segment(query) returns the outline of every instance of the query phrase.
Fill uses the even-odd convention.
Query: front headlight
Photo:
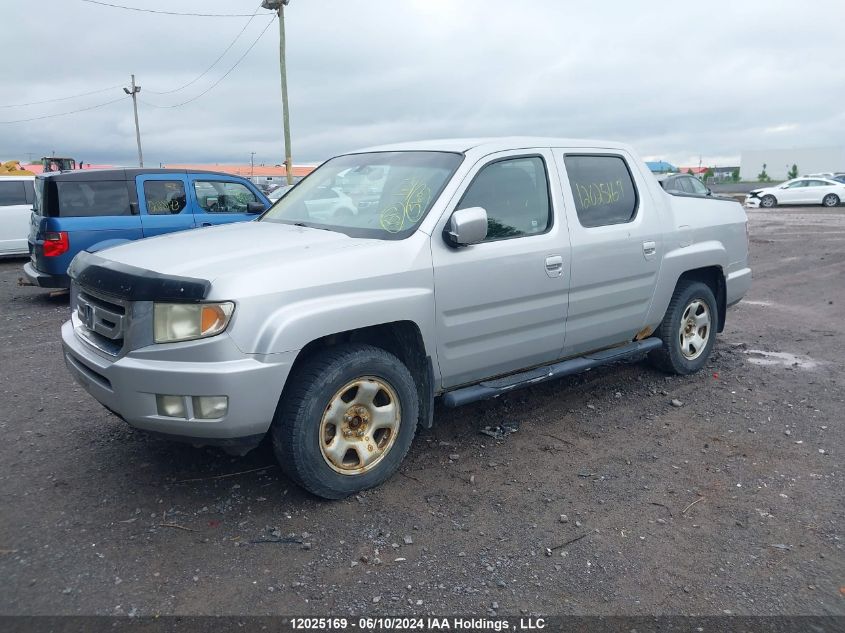
[[[154,303],[154,339],[156,343],[164,343],[197,339],[213,336],[223,331],[229,322],[235,306],[233,302],[222,302],[218,303]]]

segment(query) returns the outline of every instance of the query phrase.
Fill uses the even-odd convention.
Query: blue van
[[[68,266],[75,255],[82,250],[94,251],[129,241],[176,231],[250,220],[272,204],[250,180],[223,173],[166,169],[107,169],[51,173],[38,176],[35,181],[35,200],[30,220],[28,243],[30,260],[24,267],[24,274],[33,284],[47,288],[69,288]]]

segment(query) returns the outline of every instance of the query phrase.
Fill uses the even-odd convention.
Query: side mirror
[[[712,190],[710,188],[706,188],[706,195],[708,196],[712,196],[713,194]]]
[[[247,213],[254,214],[262,213],[265,209],[265,205],[260,202],[254,201],[247,203]]]
[[[451,246],[465,246],[478,243],[484,240],[487,236],[488,224],[487,211],[481,207],[472,207],[456,210],[444,228],[444,238]]]

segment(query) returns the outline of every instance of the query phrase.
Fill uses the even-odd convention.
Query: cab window
[[[181,213],[186,207],[186,195],[183,182],[178,180],[149,180],[144,182],[144,192],[148,214],[155,215],[173,215]]]
[[[197,180],[194,184],[198,204],[206,213],[246,213],[248,209],[248,203],[258,201],[254,193],[242,183],[228,181],[206,180]]]
[[[580,224],[586,228],[591,228],[630,222],[636,215],[638,203],[638,195],[630,172],[624,159],[620,156],[606,155],[566,155],[564,161],[575,204],[577,214]]]
[[[501,160],[487,165],[478,173],[464,194],[457,208],[483,207],[488,215],[488,230],[485,242],[542,233],[550,228],[551,222],[548,181],[544,161],[538,156]]]

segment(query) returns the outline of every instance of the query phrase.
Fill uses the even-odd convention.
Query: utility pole
[[[288,5],[291,0],[263,0],[262,5],[263,8],[277,11],[279,23],[280,44],[279,53],[283,119],[283,124],[285,148],[285,164],[287,181],[288,185],[293,185],[291,150],[287,81],[286,74],[285,43],[284,7]]]
[[[135,75],[131,74],[131,88],[123,88],[124,92],[132,97],[133,103],[134,116],[139,162],[139,167],[143,167],[143,158],[140,135],[137,105],[137,95],[140,91],[141,87],[135,84]]]
[[[256,152],[252,151],[254,152],[250,152],[251,156],[250,163],[250,178],[252,179],[254,176],[254,156]]]

